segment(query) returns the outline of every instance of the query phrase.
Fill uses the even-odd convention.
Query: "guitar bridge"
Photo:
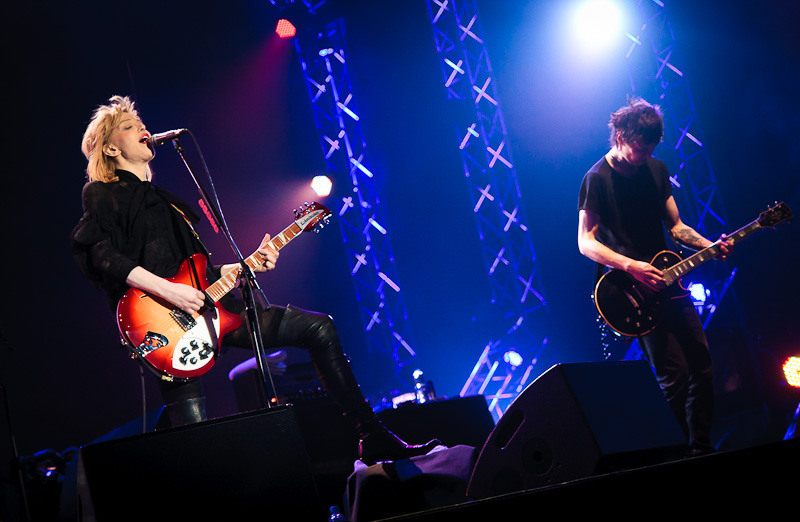
[[[175,322],[185,331],[189,331],[197,324],[194,318],[189,314],[179,309],[173,309],[170,313],[170,315]]]

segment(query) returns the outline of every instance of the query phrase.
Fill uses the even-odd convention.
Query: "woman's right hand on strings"
[[[190,314],[197,312],[205,303],[205,294],[199,290],[191,286],[180,283],[176,283],[160,277],[137,265],[127,276],[126,283],[130,286],[135,287],[145,292],[157,295],[184,311]]]
[[[199,290],[191,286],[185,284],[172,282],[165,280],[164,289],[161,296],[185,312],[192,314],[200,310],[205,305],[205,294]]]

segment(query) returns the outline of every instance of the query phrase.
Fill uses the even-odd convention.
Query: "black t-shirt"
[[[200,239],[196,238],[186,219],[196,224],[200,217],[180,198],[147,182],[142,181],[129,171],[117,170],[118,181],[107,183],[95,181],[87,183],[83,190],[83,216],[71,234],[71,248],[74,259],[86,277],[107,294],[109,306],[113,309],[128,287],[126,283],[127,276],[134,267],[140,266],[161,277],[171,277],[176,274],[182,261],[194,253],[208,254]]]
[[[614,170],[603,156],[584,176],[580,191],[578,209],[595,212],[601,218],[597,238],[602,243],[618,253],[640,261],[650,262],[657,253],[667,249],[663,223],[666,202],[671,195],[671,186],[667,167],[663,162],[651,157],[632,177],[624,177]]]

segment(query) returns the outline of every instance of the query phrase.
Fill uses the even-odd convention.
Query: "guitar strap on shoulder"
[[[184,212],[173,203],[169,204],[181,215],[188,226],[192,234],[205,251],[206,253],[210,253],[208,249],[195,229],[193,225]]]

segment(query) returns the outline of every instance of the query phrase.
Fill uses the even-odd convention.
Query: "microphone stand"
[[[272,377],[264,363],[264,347],[258,319],[255,296],[255,291],[259,292],[263,299],[267,310],[272,307],[257,282],[254,273],[246,263],[233,238],[228,228],[221,211],[211,200],[195,174],[186,157],[178,136],[173,139],[173,145],[191,176],[204,202],[218,224],[220,229],[230,245],[242,270],[241,275],[242,282],[241,286],[246,312],[246,319],[251,341],[258,363],[259,370],[264,387],[262,391],[268,408],[273,407],[269,395],[270,390],[275,391],[274,383]]]

